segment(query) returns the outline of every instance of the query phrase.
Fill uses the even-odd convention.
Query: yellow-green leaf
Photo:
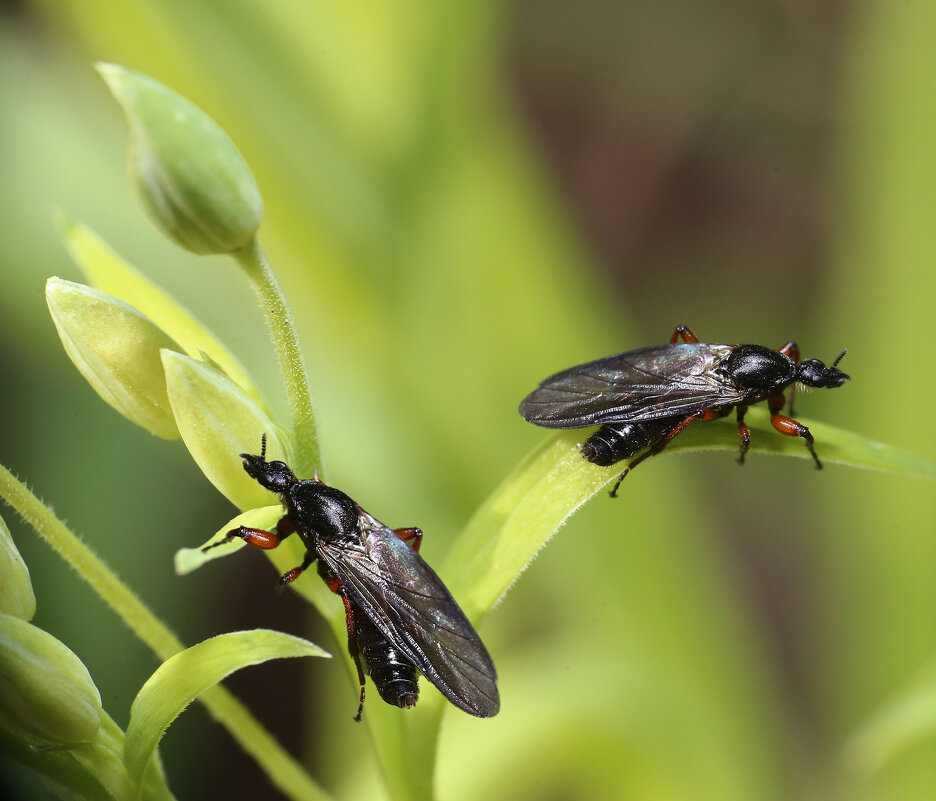
[[[602,468],[583,460],[579,448],[589,431],[571,430],[551,435],[519,464],[481,506],[450,550],[441,572],[465,612],[475,620],[484,614],[505,592],[569,516],[605,486],[616,480],[626,463]],[[923,457],[823,424],[800,420],[807,423],[815,438],[817,452],[826,466],[836,463],[936,479],[936,465]],[[737,425],[728,419],[692,424],[666,447],[662,454],[643,463],[638,469],[651,470],[655,460],[679,451],[722,450],[738,454]],[[768,413],[762,409],[750,409],[745,419],[752,431],[749,460],[763,453],[781,453],[812,460],[801,439],[781,436],[770,427]],[[623,480],[616,503],[622,506],[636,501],[629,497],[627,479]]]
[[[124,759],[131,777],[138,782],[156,749],[159,741],[170,724],[193,700],[234,671],[272,659],[306,656],[329,657],[328,653],[309,641],[279,632],[261,629],[223,634],[188,648],[164,662],[143,686],[133,702],[124,745]]]

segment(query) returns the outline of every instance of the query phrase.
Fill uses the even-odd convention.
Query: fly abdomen
[[[609,466],[634,455],[645,448],[657,443],[671,430],[677,421],[669,418],[631,423],[604,424],[585,441],[581,451],[584,458],[589,461],[601,466]]]
[[[356,639],[367,672],[371,677],[382,699],[387,703],[403,708],[413,707],[418,699],[418,689],[416,668],[401,651],[392,645],[364,615],[357,615],[356,620]]]

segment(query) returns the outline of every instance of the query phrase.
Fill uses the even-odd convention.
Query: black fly
[[[739,460],[742,464],[750,443],[750,432],[743,420],[748,406],[767,399],[773,427],[783,435],[803,437],[818,469],[822,467],[813,445],[814,441],[807,427],[792,419],[795,384],[811,387],[838,387],[851,377],[836,368],[847,351],[843,351],[828,368],[817,358],[800,362],[797,344],[791,341],[776,351],[760,345],[709,344],[700,342],[685,325],[676,327],[669,344],[640,348],[570,368],[548,377],[520,403],[519,412],[526,421],[545,428],[576,428],[602,424],[584,443],[581,454],[589,461],[608,467],[646,448],[650,449],[625,468],[611,492],[613,498],[626,473],[646,458],[659,452],[692,421],[721,418],[736,408],[741,449]],[[782,415],[786,388],[790,388],[790,417]]]
[[[278,494],[286,512],[272,532],[242,527],[229,531],[223,540],[205,549],[239,538],[258,549],[272,549],[293,532],[298,532],[308,550],[301,564],[281,576],[282,585],[293,581],[317,559],[319,572],[331,590],[341,597],[345,607],[349,651],[357,669],[361,688],[360,703],[355,720],[360,720],[364,699],[364,672],[361,659],[384,701],[405,709],[414,706],[418,698],[417,671],[423,674],[453,705],[479,718],[496,715],[500,706],[495,667],[483,643],[443,582],[417,552],[423,533],[417,528],[390,529],[361,508],[348,495],[316,479],[299,480],[283,461],[265,461],[266,439],[264,435],[260,455],[241,454],[246,472],[264,487]]]

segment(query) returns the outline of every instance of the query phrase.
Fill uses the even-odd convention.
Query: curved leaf
[[[124,745],[124,757],[128,772],[134,781],[139,781],[155,751],[159,741],[170,724],[196,697],[238,669],[273,659],[306,656],[330,657],[328,653],[309,641],[279,632],[260,629],[219,635],[180,652],[163,663],[143,686],[133,703]]]
[[[578,449],[591,430],[575,429],[554,434],[527,456],[485,501],[456,540],[440,571],[468,617],[477,620],[501,598],[538,552],[569,517],[604,486],[617,479],[626,462],[610,467],[600,467],[583,460]],[[816,449],[824,464],[837,463],[936,479],[936,464],[917,455],[827,425],[806,421],[816,440]],[[737,423],[725,419],[691,425],[668,445],[662,454],[680,451],[725,450],[738,454]],[[766,410],[751,409],[745,419],[752,431],[749,459],[760,453],[777,453],[812,459],[800,438],[781,436],[771,428]],[[627,497],[627,478],[618,490],[623,499]],[[653,458],[640,466],[641,470],[652,469]]]
[[[872,773],[880,769],[895,756],[917,743],[936,734],[936,665],[933,665],[910,687],[858,729],[846,746],[845,758],[851,768],[864,773]]]

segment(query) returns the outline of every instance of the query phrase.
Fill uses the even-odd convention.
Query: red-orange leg
[[[700,341],[698,339],[694,334],[686,325],[678,325],[675,329],[670,340],[670,344],[675,344],[681,336],[685,343],[696,343]]]
[[[332,576],[323,573],[323,579],[330,590],[341,597],[345,608],[348,643],[348,651],[357,671],[360,689],[359,707],[354,718],[355,722],[360,722],[362,715],[365,696],[365,674],[360,659],[356,636],[356,628],[353,610],[345,588],[341,581]]]
[[[422,542],[423,534],[422,530],[417,527],[404,527],[393,530],[402,541],[410,543],[413,550],[418,552]]]
[[[203,552],[230,542],[236,538],[240,538],[253,547],[265,550],[277,547],[280,542],[295,531],[295,525],[290,517],[284,516],[277,523],[274,531],[270,532],[264,530],[245,527],[244,526],[228,531],[224,539],[201,548]]]
[[[617,497],[617,491],[621,483],[628,473],[644,460],[661,452],[669,442],[677,435],[690,423],[696,420],[713,420],[719,416],[711,409],[705,409],[700,412],[683,419],[667,432],[665,436],[652,446],[643,454],[629,463],[618,479],[610,493],[611,498]]]
[[[750,429],[743,421],[748,407],[740,404],[737,408],[737,414],[738,434],[741,441],[740,455],[737,460],[739,464],[743,465],[745,460],[746,453],[748,452],[750,445]]]
[[[814,449],[814,439],[808,428],[792,418],[779,413],[784,404],[783,394],[769,397],[768,404],[771,414],[771,424],[778,432],[785,435],[802,437],[814,460],[817,469],[822,469],[822,465]]]
[[[280,577],[280,585],[283,586],[297,579],[312,563],[317,557],[315,551],[307,550],[302,562],[300,565],[289,570]]]
[[[776,351],[791,358],[795,363],[799,363],[800,355],[797,343],[794,341],[789,341]]]

